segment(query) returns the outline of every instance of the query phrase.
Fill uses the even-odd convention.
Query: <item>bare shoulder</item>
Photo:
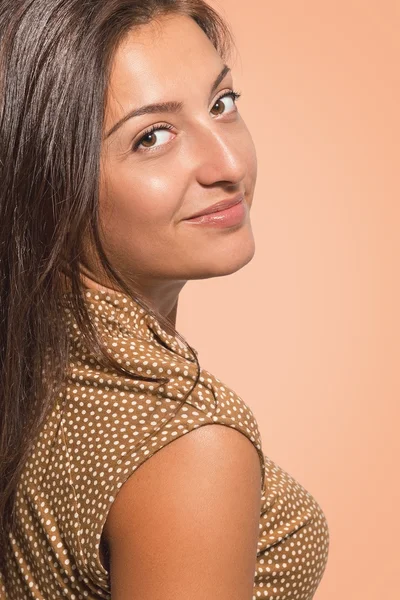
[[[165,446],[139,467],[120,489],[110,509],[103,531],[103,537],[109,551],[111,584],[113,600],[135,600],[188,599],[251,600],[255,571],[261,495],[260,478],[260,464],[257,450],[245,435],[231,427],[216,423],[204,425],[178,438]]]

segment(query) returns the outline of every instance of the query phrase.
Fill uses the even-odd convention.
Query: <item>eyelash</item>
[[[132,148],[133,151],[137,151],[144,138],[148,135],[155,131],[164,130],[170,130],[174,127],[168,124],[157,124],[148,128],[137,142],[135,142]],[[220,96],[216,100],[214,104],[220,100],[225,97],[231,97],[235,102],[240,98],[241,94],[240,92],[233,90],[228,91],[230,92],[225,92]],[[145,148],[139,151],[142,152],[146,152],[151,151],[156,149],[154,148]]]

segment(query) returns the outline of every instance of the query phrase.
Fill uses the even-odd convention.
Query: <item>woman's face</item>
[[[211,92],[212,86],[224,67],[221,58],[201,28],[191,19],[184,16],[170,15],[133,31],[125,39],[116,52],[109,86],[102,157],[100,196],[100,215],[105,249],[113,264],[127,276],[132,273],[147,285],[212,277],[230,274],[247,264],[254,255],[255,247],[249,216],[256,181],[257,163],[253,142],[233,98],[227,94],[232,91],[232,76],[229,71]],[[184,219],[216,203],[241,193],[245,196],[245,216],[241,223],[228,227],[194,224]],[[131,117],[115,128],[118,122],[132,111],[146,105],[171,101],[183,104],[179,111],[160,110]],[[143,137],[149,127],[154,125],[168,126]]]

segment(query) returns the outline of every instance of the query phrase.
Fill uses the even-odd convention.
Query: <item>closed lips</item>
[[[244,195],[241,193],[230,199],[225,200],[215,204],[207,208],[202,211],[195,213],[186,219],[190,219],[198,217],[220,211],[225,210],[239,203],[244,200]]]

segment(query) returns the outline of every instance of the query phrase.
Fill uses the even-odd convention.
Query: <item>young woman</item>
[[[257,169],[254,145],[236,104],[238,97],[226,59],[233,43],[227,26],[213,9],[201,0],[16,0],[0,3],[0,116],[1,120],[0,257],[0,399],[0,517],[1,599],[223,600],[267,598],[312,600],[327,563],[329,536],[325,516],[313,497],[263,453],[257,422],[249,406],[232,390],[199,365],[197,353],[175,329],[178,294],[187,281],[231,274],[250,262],[255,250],[250,220]]]

